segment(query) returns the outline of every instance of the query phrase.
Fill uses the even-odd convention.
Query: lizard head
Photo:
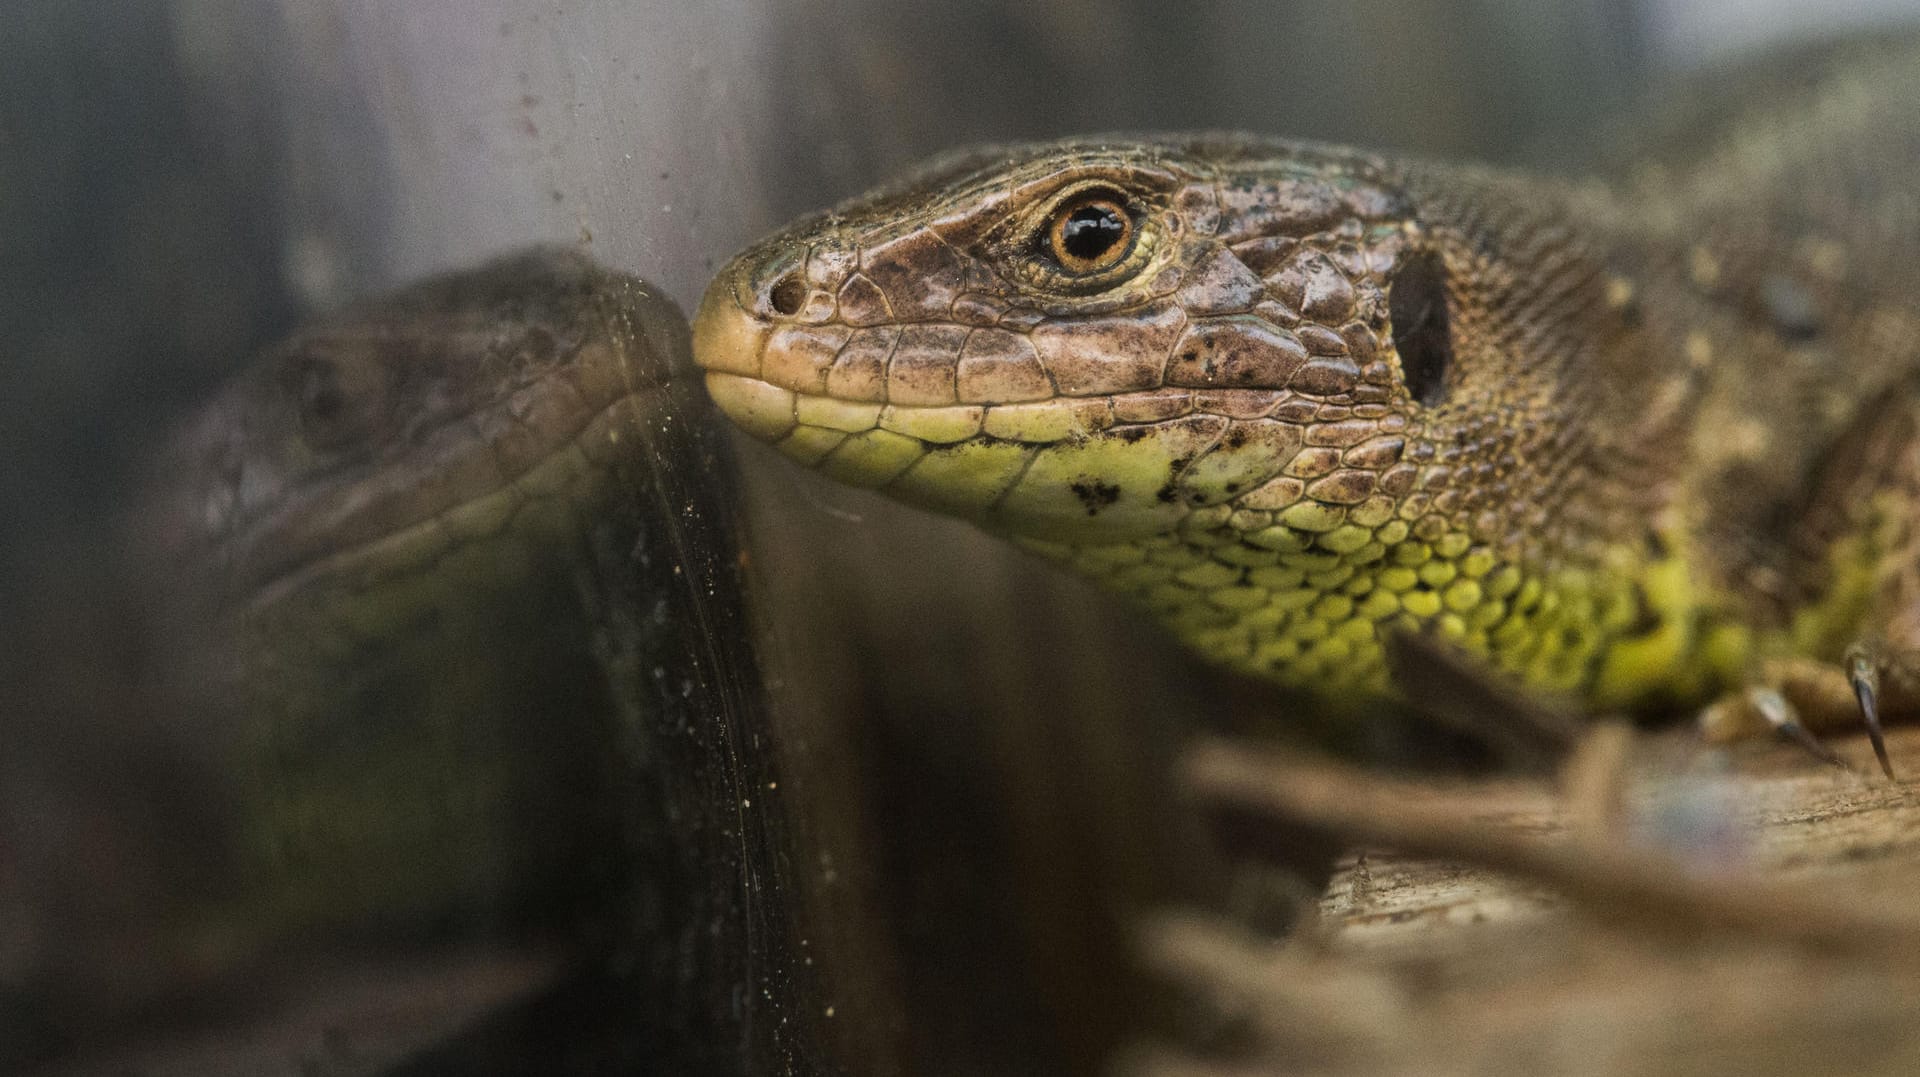
[[[398,577],[428,580],[455,550],[491,550],[503,566],[513,561],[505,551],[548,518],[560,529],[572,494],[601,482],[619,451],[610,441],[665,376],[668,356],[651,326],[681,321],[669,301],[568,251],[536,250],[374,299],[299,330],[245,367],[179,431],[162,462],[141,521],[141,536],[171,566],[189,570],[230,606],[261,608],[313,589],[365,609],[405,589],[374,586]],[[442,579],[447,590],[473,587],[472,579]]]
[[[1431,627],[1539,683],[1570,688],[1591,678],[1599,633],[1633,621],[1635,602],[1618,559],[1638,557],[1686,396],[1645,373],[1653,348],[1630,304],[1615,303],[1603,251],[1577,226],[1580,192],[1468,170],[1397,164],[1326,147],[1207,136],[1153,141],[1085,141],[971,151],[777,234],[733,260],[709,289],[695,323],[695,352],[715,401],[742,428],[831,477],[975,521],[1143,601],[1204,653],[1247,670],[1305,684],[1381,687],[1381,626]]]
[[[1032,539],[1087,546],[1174,531],[1206,509],[1293,510],[1293,522],[1332,531],[1350,516],[1385,524],[1413,478],[1400,459],[1412,417],[1447,394],[1446,283],[1438,262],[1422,253],[1404,206],[1367,158],[1298,146],[1267,145],[1258,165],[1243,144],[1199,139],[1175,144],[1099,141],[974,150],[934,164],[900,184],[792,226],[734,259],[710,287],[696,322],[696,355],[719,406],[749,432],[826,474]]]

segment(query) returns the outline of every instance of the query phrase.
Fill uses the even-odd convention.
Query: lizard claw
[[[1801,721],[1795,708],[1778,690],[1766,687],[1756,687],[1748,690],[1747,697],[1750,704],[1773,729],[1792,740],[1808,752],[1824,762],[1850,772],[1854,769],[1811,733]]]
[[[1880,682],[1878,665],[1867,647],[1856,645],[1849,649],[1846,659],[1847,673],[1872,745],[1882,771],[1889,780],[1896,780],[1887,750],[1878,705]]]

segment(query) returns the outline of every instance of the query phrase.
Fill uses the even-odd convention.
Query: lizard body
[[[1434,630],[1528,684],[1600,708],[1703,699],[1789,658],[1836,663],[1861,639],[1884,639],[1876,669],[1920,643],[1912,579],[1919,325],[1913,293],[1920,242],[1920,49],[1903,44],[1802,56],[1791,93],[1761,93],[1688,121],[1618,175],[1574,181],[1395,159],[1339,148],[1229,135],[1090,140],[973,150],[764,240],[721,271],[696,318],[696,354],[719,406],[749,432],[830,476],[974,520],[1146,604],[1201,653],[1230,666],[1350,700],[1388,688],[1381,639],[1391,629]]]

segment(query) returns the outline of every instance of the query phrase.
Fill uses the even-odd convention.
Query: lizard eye
[[[283,372],[283,384],[296,414],[302,438],[315,450],[330,451],[341,449],[371,432],[381,393],[377,365],[308,352],[295,357]]]
[[[1109,192],[1094,191],[1080,195],[1065,202],[1053,211],[1044,235],[1046,251],[1063,269],[1076,274],[1097,273],[1111,268],[1126,258],[1132,247],[1135,236],[1134,222],[1121,201]]]

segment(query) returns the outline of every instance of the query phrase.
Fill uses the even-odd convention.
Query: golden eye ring
[[[1076,275],[1094,274],[1110,269],[1122,262],[1132,250],[1138,229],[1121,201],[1109,194],[1096,192],[1068,200],[1054,210],[1045,233],[1047,253],[1063,270]]]

